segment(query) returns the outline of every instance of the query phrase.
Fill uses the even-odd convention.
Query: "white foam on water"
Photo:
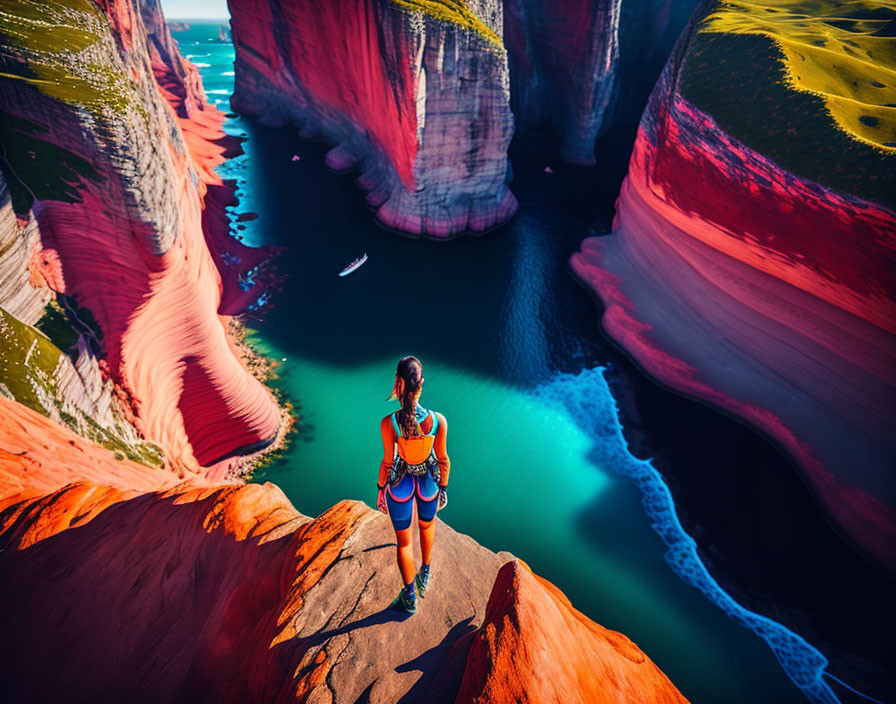
[[[839,704],[840,700],[824,678],[833,679],[870,701],[877,701],[849,687],[826,671],[829,662],[825,656],[797,634],[771,619],[746,609],[731,597],[711,575],[699,556],[696,542],[684,529],[679,520],[671,493],[662,476],[653,466],[650,460],[640,460],[629,453],[620,422],[618,408],[605,377],[605,368],[598,367],[575,374],[561,374],[532,392],[543,402],[566,412],[586,425],[584,429],[594,441],[596,456],[601,467],[611,467],[632,480],[639,489],[644,507],[653,529],[668,547],[665,557],[674,572],[685,582],[699,590],[731,619],[752,631],[766,642],[789,677],[810,700],[818,704]]]

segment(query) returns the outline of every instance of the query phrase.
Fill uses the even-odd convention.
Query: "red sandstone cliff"
[[[810,67],[801,65],[786,81],[782,53],[790,41],[787,9],[768,6],[758,24],[766,34],[753,31],[759,7],[707,3],[677,47],[643,117],[610,237],[586,239],[571,268],[604,301],[603,327],[650,374],[674,388],[725,409],[773,436],[801,467],[812,488],[841,528],[879,562],[896,570],[896,489],[891,477],[896,458],[896,256],[894,144],[873,144],[873,132],[863,128],[893,88],[860,93],[834,108],[815,93],[798,89]],[[840,53],[854,45],[878,58],[888,12],[843,25],[838,9],[829,23],[822,12],[802,26],[796,57],[834,37]],[[869,59],[857,62],[855,79],[838,86],[836,76],[850,74],[849,52],[844,53],[840,73],[824,67],[827,48],[817,69],[832,91],[858,86]],[[849,104],[866,117],[853,133],[834,122],[851,118],[836,107]],[[893,67],[880,63],[880,75],[892,75]],[[780,34],[770,32],[781,12]]]
[[[508,164],[506,152],[513,130],[509,101],[507,58],[501,40],[503,15],[498,0],[478,0],[472,3],[419,3],[414,0],[341,0],[325,3],[304,0],[281,4],[266,0],[229,0],[235,52],[236,85],[232,103],[235,110],[271,125],[295,124],[303,136],[316,137],[335,145],[327,156],[328,165],[337,169],[359,168],[359,181],[380,222],[409,234],[444,238],[467,230],[482,231],[508,219],[516,209],[516,201],[507,188]],[[438,17],[430,13],[432,6],[441,9]]]
[[[431,587],[415,616],[408,618],[388,609],[400,584],[394,564],[394,534],[386,517],[357,502],[341,502],[314,520],[297,513],[275,485],[216,484],[198,476],[183,484],[172,472],[122,461],[18,403],[0,399],[4,422],[0,424],[0,617],[4,626],[0,662],[5,701],[43,701],[64,692],[68,701],[318,701],[391,703],[399,700],[435,702],[504,701],[539,701],[554,692],[564,701],[610,702],[625,701],[683,702],[683,698],[643,653],[621,635],[601,628],[574,610],[556,588],[530,574],[506,553],[496,555],[440,523]]]
[[[443,238],[466,232],[479,232],[509,219],[517,205],[508,187],[507,149],[515,127],[519,133],[548,122],[561,138],[560,158],[579,164],[595,164],[594,143],[621,113],[640,112],[643,96],[620,91],[619,71],[628,70],[634,83],[652,83],[691,5],[686,2],[671,6],[669,0],[633,3],[623,11],[620,0],[489,0],[432,2],[419,0],[341,0],[325,3],[303,0],[286,4],[267,0],[230,0],[235,54],[236,89],[232,100],[233,109],[269,125],[296,125],[302,135],[334,144],[326,160],[335,170],[358,168],[359,182],[380,222],[410,235]],[[628,34],[620,39],[620,20]]]
[[[566,704],[619,701],[647,704],[679,704],[686,701],[657,667],[625,636],[601,627],[574,609],[566,597],[552,584],[532,573],[517,560],[504,564],[496,578],[483,623],[473,637],[457,701],[495,704],[557,702]],[[561,639],[555,638],[558,632],[569,634]]]
[[[221,133],[222,114],[207,104],[195,69],[175,52],[157,2],[72,2],[37,4],[27,16],[3,15],[1,55],[8,68],[0,80],[0,105],[3,111],[4,179],[12,195],[0,205],[0,233],[16,243],[16,257],[3,254],[3,278],[15,282],[16,291],[5,291],[0,306],[14,307],[4,328],[5,340],[26,350],[32,343],[46,349],[40,359],[28,356],[38,400],[28,388],[5,382],[9,395],[54,416],[72,417],[71,403],[81,412],[73,426],[93,438],[89,423],[121,426],[114,442],[134,447],[137,433],[161,447],[169,464],[186,473],[271,442],[279,430],[279,411],[269,392],[242,367],[225,335],[226,316],[241,311],[260,294],[260,290],[238,291],[237,275],[259,265],[266,253],[244,248],[228,237],[224,207],[233,197],[213,170],[236,146]],[[51,296],[65,304],[69,316],[57,313],[56,330],[80,317],[78,351],[67,355],[26,328],[41,321],[41,304]],[[81,375],[57,395],[69,356]],[[60,27],[54,34],[42,31],[47,24]],[[220,254],[229,252],[227,267]]]

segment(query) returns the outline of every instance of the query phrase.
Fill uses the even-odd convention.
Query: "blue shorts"
[[[406,474],[395,486],[387,486],[385,493],[389,516],[395,530],[403,530],[410,527],[414,503],[417,508],[418,520],[427,522],[433,520],[437,512],[439,486],[430,474],[419,476]]]

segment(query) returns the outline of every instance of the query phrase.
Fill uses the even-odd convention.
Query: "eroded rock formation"
[[[381,223],[410,234],[446,237],[468,230],[483,231],[509,218],[517,204],[506,185],[508,168],[506,152],[512,135],[507,59],[502,42],[502,10],[498,0],[478,0],[472,3],[371,0],[278,3],[267,0],[229,0],[235,52],[236,87],[232,100],[234,109],[270,125],[294,124],[304,136],[319,138],[335,145],[327,156],[327,164],[336,170],[359,168],[359,181]]]
[[[270,125],[294,124],[302,135],[334,144],[326,163],[337,170],[358,168],[360,183],[381,222],[407,234],[443,238],[468,231],[479,232],[507,220],[517,207],[508,187],[507,150],[512,134],[548,122],[561,137],[560,157],[575,164],[595,164],[595,142],[621,112],[630,114],[641,93],[620,90],[619,71],[623,68],[650,85],[693,4],[654,0],[622,9],[620,0],[444,0],[342,0],[326,3],[305,0],[286,4],[270,0],[230,0],[236,61],[236,87],[232,102],[234,109]],[[620,20],[630,36],[620,42]]]
[[[646,371],[672,387],[726,409],[773,436],[798,463],[833,518],[864,549],[891,570],[896,569],[896,497],[891,469],[896,463],[896,277],[895,152],[893,136],[894,66],[886,60],[887,27],[896,17],[881,4],[873,15],[845,7],[815,8],[798,24],[791,19],[804,8],[795,2],[708,3],[682,38],[644,114],[610,237],[587,239],[572,260],[573,271],[604,301],[603,327]]]
[[[222,114],[206,102],[195,68],[177,54],[156,2],[66,0],[52,3],[28,3],[28,12],[5,12],[0,20],[0,54],[6,67],[0,82],[4,186],[0,191],[0,232],[7,246],[0,261],[4,340],[20,358],[5,360],[5,394],[60,419],[89,437],[121,446],[122,453],[160,463],[160,450],[140,443],[141,436],[163,449],[169,463],[186,473],[271,442],[279,430],[279,411],[269,392],[243,368],[225,334],[226,316],[241,311],[259,296],[262,288],[238,289],[237,278],[259,265],[267,252],[246,249],[228,237],[224,208],[233,195],[213,170],[237,146],[221,133]],[[12,363],[26,365],[28,374],[13,370]],[[48,331],[49,340],[30,326]],[[42,312],[51,297],[54,306]]]
[[[625,636],[601,627],[577,611],[556,587],[534,574],[518,561],[505,563],[496,578],[483,623],[473,637],[457,701],[497,704],[555,702],[569,704],[617,701],[650,704],[679,704],[686,701],[657,667]],[[569,635],[559,641],[554,635],[563,631]]]
[[[522,133],[542,122],[549,122],[561,138],[560,157],[569,162],[584,165],[593,165],[595,141],[610,117],[618,91],[617,66],[619,59],[619,20],[621,1],[595,2],[591,0],[544,0],[540,2],[529,0],[505,0],[505,36],[510,62],[512,85],[511,94],[517,129]]]

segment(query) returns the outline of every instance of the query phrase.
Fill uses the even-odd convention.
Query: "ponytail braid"
[[[410,437],[418,434],[418,425],[416,420],[417,412],[417,398],[423,382],[422,364],[416,357],[408,356],[399,361],[396,371],[396,378],[394,395],[397,395],[402,407],[398,414],[399,425],[405,436]],[[400,396],[397,393],[399,386],[399,380],[403,381]]]

